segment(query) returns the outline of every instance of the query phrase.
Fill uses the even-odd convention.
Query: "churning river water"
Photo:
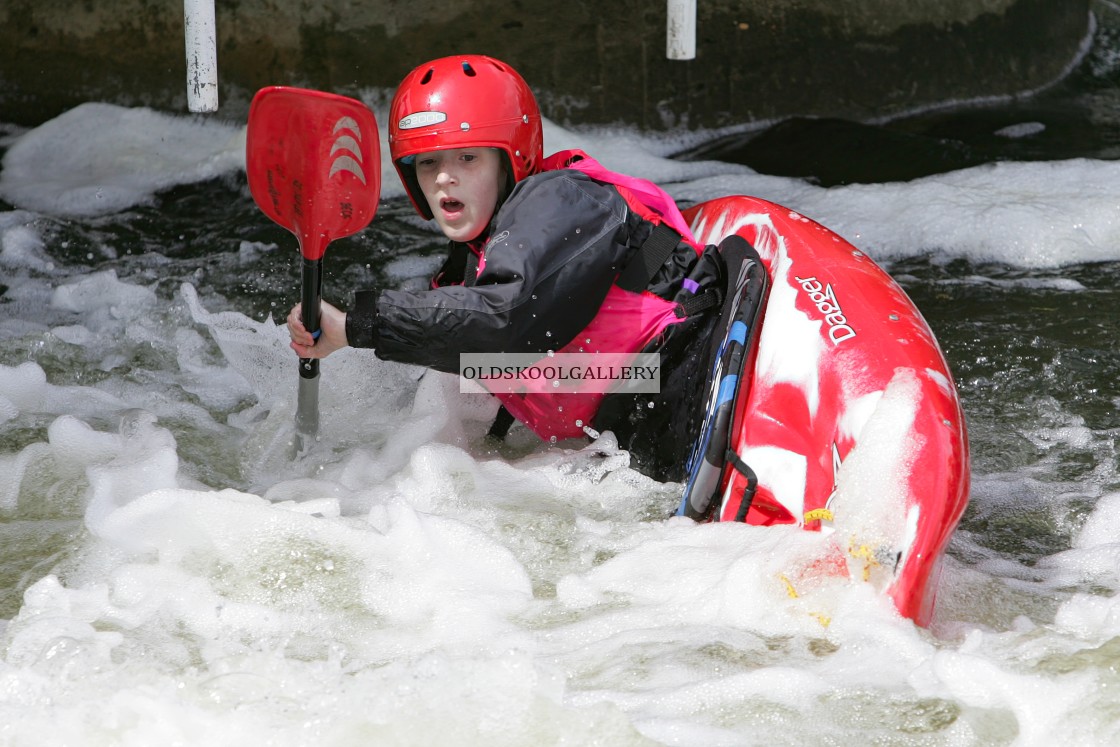
[[[485,395],[460,395],[457,380],[345,351],[323,363],[321,441],[301,460],[290,457],[297,369],[279,321],[299,294],[295,240],[255,210],[244,180],[244,119],[209,119],[89,103],[31,130],[3,126],[0,221],[0,745],[29,745],[1103,745],[1120,743],[1120,414],[1120,41],[1104,26],[1068,81],[1028,99],[976,103],[859,129],[812,121],[729,139],[546,126],[546,148],[583,147],[611,167],[657,180],[684,204],[740,192],[776,201],[829,226],[880,262],[907,290],[937,335],[956,377],[971,434],[973,488],[969,507],[951,543],[932,626],[918,629],[864,584],[837,581],[796,599],[779,580],[784,566],[813,548],[809,532],[667,521],[680,489],[636,474],[607,436],[592,444],[541,445],[518,429],[497,449],[483,439],[494,405]],[[440,237],[415,217],[387,167],[382,206],[370,229],[327,250],[325,298],[342,304],[357,287],[419,285],[439,262]],[[922,173],[870,172],[852,133],[888,167],[903,161]],[[384,122],[383,91],[367,97]],[[775,167],[759,153],[789,152]]]

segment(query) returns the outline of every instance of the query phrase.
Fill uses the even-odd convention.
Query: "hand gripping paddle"
[[[367,226],[376,212],[380,191],[380,150],[378,130],[373,113],[358,100],[319,91],[277,86],[260,89],[250,105],[246,141],[246,164],[249,188],[257,205],[267,216],[296,235],[302,256],[302,323],[315,337],[319,336],[322,283],[322,258],[330,241],[354,234]],[[300,359],[300,379],[296,417],[297,453],[306,453],[318,431],[318,359]]]

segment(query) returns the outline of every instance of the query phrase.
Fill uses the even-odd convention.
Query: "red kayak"
[[[813,576],[842,574],[874,584],[892,599],[901,614],[924,626],[931,619],[944,549],[967,504],[970,478],[966,425],[949,367],[928,325],[901,287],[865,254],[829,229],[787,208],[755,197],[733,196],[702,203],[684,212],[698,241],[716,245],[737,234],[753,247],[758,278],[752,281],[744,269],[740,283],[742,314],[729,325],[722,364],[713,377],[708,443],[700,444],[690,463],[691,475],[680,512],[701,520],[740,521],[757,525],[794,524],[827,535],[824,551],[816,564],[786,579],[791,592]]]

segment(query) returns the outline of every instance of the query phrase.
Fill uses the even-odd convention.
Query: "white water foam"
[[[18,137],[5,156],[0,181],[0,195],[11,202],[36,211],[67,217],[103,215],[149,201],[156,192],[176,185],[213,178],[244,168],[244,128],[200,119],[173,116],[141,108],[133,109],[98,103],[85,103]]]
[[[700,526],[665,516],[676,504],[678,486],[656,484],[632,470],[609,436],[585,447],[538,448],[516,431],[500,450],[483,439],[495,407],[485,395],[460,395],[455,379],[346,350],[323,362],[322,436],[304,462],[289,458],[295,367],[282,326],[208,309],[211,299],[187,283],[169,306],[140,281],[52,266],[36,216],[101,215],[149,201],[167,187],[237,170],[240,131],[227,125],[99,106],[81,108],[17,137],[0,174],[0,192],[21,209],[0,215],[0,260],[8,286],[0,342],[35,337],[41,344],[31,359],[0,363],[0,424],[42,431],[26,445],[0,450],[0,516],[5,539],[34,524],[25,553],[45,556],[12,619],[0,623],[0,743],[149,745],[482,744],[720,745],[837,743],[1091,745],[1120,740],[1115,710],[1115,641],[1120,635],[1118,551],[1110,529],[1120,498],[1109,492],[1087,511],[1070,549],[1013,569],[1007,557],[949,566],[933,633],[916,629],[869,585],[828,577],[794,599],[783,575],[819,556],[818,536],[783,527]],[[550,146],[602,151],[607,166],[663,181],[685,200],[743,191],[797,207],[883,259],[931,252],[1034,268],[1120,258],[1112,205],[1093,185],[1118,176],[1112,163],[1081,161],[984,167],[905,183],[824,189],[727,165],[677,164],[630,140],[568,133],[549,122]],[[882,447],[846,463],[842,487],[851,496],[891,481],[892,414],[906,413],[905,381],[882,408]],[[1098,437],[1074,421],[1038,430],[1038,444]],[[98,380],[62,382],[68,354],[94,361]],[[156,375],[138,379],[130,364],[140,354],[161,360]],[[161,156],[163,138],[182,137],[182,161]],[[1021,480],[1007,484],[1008,510],[1021,500]],[[42,551],[45,526],[66,528]],[[49,164],[50,180],[29,172],[26,164]],[[868,515],[871,530],[899,532]]]

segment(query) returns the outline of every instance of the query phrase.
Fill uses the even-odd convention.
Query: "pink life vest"
[[[620,366],[631,360],[669,326],[684,321],[676,312],[677,304],[646,291],[637,294],[612,284],[595,318],[573,340],[555,353],[591,353],[608,363]],[[589,383],[582,388],[594,391],[555,391],[552,381],[521,378],[517,382],[518,393],[493,392],[509,412],[545,441],[584,436],[605,395],[601,382]],[[613,185],[636,213],[654,223],[664,223],[679,233],[699,254],[701,250],[673,199],[652,181],[611,172],[580,150],[560,151],[545,159],[542,170],[569,168],[581,171],[596,181]]]

